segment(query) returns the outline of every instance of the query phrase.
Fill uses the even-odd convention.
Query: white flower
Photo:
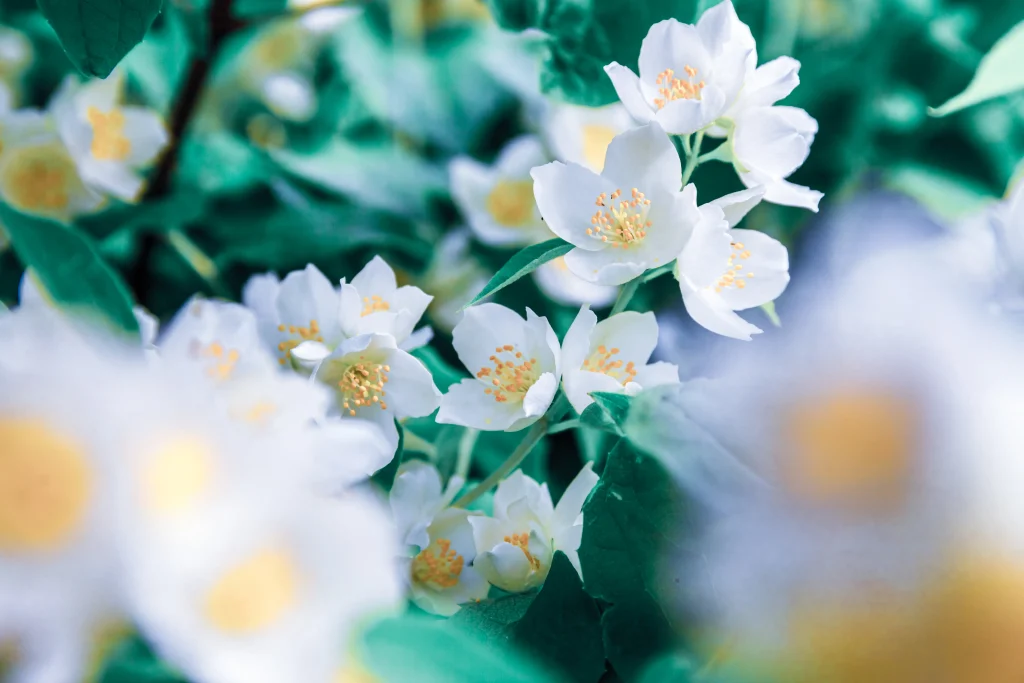
[[[340,296],[341,331],[348,337],[371,333],[388,334],[393,336],[402,349],[409,350],[425,344],[430,340],[432,333],[429,328],[423,328],[413,334],[413,330],[433,298],[411,284],[398,288],[394,271],[381,257],[376,256],[348,283],[342,280]]]
[[[60,136],[74,159],[82,180],[94,190],[129,202],[137,201],[145,185],[140,171],[152,163],[168,143],[169,136],[163,121],[155,111],[142,107],[121,105],[124,74],[116,72],[104,80],[94,79],[81,84],[74,75],[66,78],[50,105]]]
[[[721,335],[747,340],[762,330],[742,319],[735,311],[756,307],[774,300],[784,291],[789,281],[787,250],[781,243],[757,231],[731,229],[763,196],[763,187],[731,194],[700,207],[701,220],[676,263],[675,272],[687,311],[694,320],[706,328]]]
[[[340,320],[340,294],[314,265],[310,264],[303,270],[290,272],[282,282],[272,273],[254,276],[246,284],[243,290],[243,301],[258,317],[260,334],[271,353],[276,354],[280,365],[310,371],[320,359],[327,356],[344,338]],[[296,358],[293,354],[294,349],[305,342],[317,342],[306,347],[308,360]]]
[[[76,216],[95,212],[106,204],[106,200],[101,193],[87,186],[80,177],[76,162],[59,136],[51,118],[36,110],[22,110],[0,115],[0,142],[3,152],[0,156],[0,198],[14,208],[25,213],[42,216],[67,223]]]
[[[461,509],[448,507],[463,484],[461,478],[453,477],[443,491],[440,474],[434,466],[418,461],[409,461],[400,468],[390,493],[390,505],[401,543],[414,548],[414,555],[407,560],[407,576],[413,601],[425,611],[449,617],[458,611],[462,603],[486,599],[490,586],[472,565],[476,554],[473,533],[468,521],[470,516],[481,514]]]
[[[477,554],[474,565],[491,584],[510,592],[522,592],[542,584],[546,578],[555,552],[562,551],[583,578],[577,551],[581,542],[583,521],[582,506],[599,479],[588,462],[565,491],[557,506],[553,504],[546,484],[539,484],[518,470],[500,484],[494,496],[493,517],[470,517]]]
[[[485,244],[500,246],[528,245],[549,239],[551,235],[534,202],[534,182],[531,178],[531,169],[549,161],[539,140],[533,137],[523,136],[510,141],[499,155],[493,166],[488,166],[468,157],[460,157],[453,160],[449,167],[452,197],[478,239]]]
[[[678,382],[678,368],[671,363],[661,362],[648,365],[648,360],[656,347],[658,339],[658,325],[653,313],[622,312],[598,323],[596,315],[584,305],[566,334],[562,346],[563,382],[565,393],[575,410],[580,413],[593,402],[590,392],[614,392],[634,395],[644,388]]]
[[[554,162],[533,170],[534,190],[540,211],[552,231],[576,247],[564,257],[571,272],[590,282],[605,285],[618,285],[633,279],[648,269],[671,262],[683,247],[700,217],[696,204],[696,190],[691,184],[679,192],[681,169],[679,157],[671,140],[655,122],[617,136],[608,147],[605,169],[600,176],[581,166]]]
[[[463,306],[487,284],[490,274],[470,252],[470,231],[464,227],[453,231],[446,232],[434,250],[431,263],[421,279],[421,283],[424,289],[432,293],[433,299],[430,305],[431,320],[450,332],[461,318]]]
[[[563,104],[551,105],[544,124],[544,137],[557,160],[582,165],[597,173],[603,170],[608,146],[614,137],[636,126],[636,122],[623,105],[618,103],[597,108]]]
[[[986,217],[990,233],[994,238],[992,266],[995,294],[998,302],[1005,310],[1017,313],[1024,309],[1024,182],[1018,182],[1016,188],[1010,193],[1008,198],[991,209]],[[979,226],[968,226],[974,228]]]
[[[696,26],[681,23],[673,19],[662,21],[652,26],[642,44],[639,59],[639,77],[626,67],[614,62],[604,67],[622,102],[637,121],[644,122],[656,121],[670,134],[687,135],[707,127],[726,112],[740,93],[748,69],[757,63],[753,37],[748,28],[735,18],[735,11],[730,0],[725,0],[704,13]]]
[[[560,351],[557,338],[546,318],[537,316],[528,308],[526,321],[509,309],[496,304],[486,303],[469,308],[453,333],[453,345],[461,361],[475,376],[452,386],[442,399],[436,422],[463,425],[484,430],[516,431],[527,427],[544,415],[555,396],[561,376]]]
[[[378,423],[394,446],[399,438],[393,420],[430,415],[438,406],[440,393],[434,384],[430,373],[419,360],[398,348],[394,338],[384,334],[366,334],[345,341],[319,364],[313,376],[316,380],[328,386],[334,392],[335,404],[331,409],[342,417],[357,417]]]
[[[741,181],[749,188],[760,186],[765,188],[764,200],[772,203],[806,208],[817,212],[822,193],[784,180],[798,169],[806,159],[818,128],[816,121],[802,109],[785,106],[764,106],[745,109],[735,118],[731,144],[735,164]]]
[[[16,108],[19,104],[22,96],[22,86],[21,81],[24,73],[32,63],[34,56],[33,46],[28,36],[14,28],[3,26],[0,30],[0,113],[6,112]]]
[[[553,300],[568,305],[588,304],[597,308],[606,307],[614,301],[619,289],[614,286],[599,285],[587,281],[572,273],[566,264],[565,257],[559,257],[541,265],[533,274],[535,281],[544,294]]]

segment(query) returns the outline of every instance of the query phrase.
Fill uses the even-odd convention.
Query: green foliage
[[[512,643],[519,623],[526,614],[537,597],[537,591],[518,594],[504,594],[496,597],[465,605],[450,620],[451,625],[476,634],[497,649],[504,649]]]
[[[1001,39],[992,48],[981,61],[971,82],[965,90],[939,107],[928,112],[935,116],[945,116],[984,101],[1024,89],[1024,69],[1020,68],[1024,60],[1024,21],[1016,25]]]
[[[154,656],[149,647],[139,637],[133,637],[120,644],[98,674],[97,683],[186,683],[185,679]]]
[[[52,26],[72,63],[85,75],[105,78],[131,49],[142,40],[161,8],[162,0],[38,0],[40,10]]]
[[[52,221],[21,214],[0,203],[0,217],[16,253],[26,268],[31,268],[45,292],[54,302],[77,313],[95,316],[114,327],[132,334],[137,333],[138,325],[132,311],[131,297],[122,279],[100,256],[91,240],[72,227],[61,225]]]
[[[499,271],[495,274],[481,291],[462,308],[466,308],[501,290],[529,274],[545,263],[564,255],[573,249],[572,245],[559,238],[554,238],[547,241],[527,247],[514,254]]]
[[[596,392],[590,395],[595,401],[585,409],[580,417],[580,422],[584,425],[604,430],[618,436],[623,436],[622,426],[628,414],[632,398],[623,394],[603,392]]]

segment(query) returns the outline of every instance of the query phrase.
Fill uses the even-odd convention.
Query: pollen
[[[489,357],[492,365],[481,367],[474,376],[489,385],[485,390],[485,394],[492,396],[497,403],[505,403],[511,399],[520,402],[539,377],[538,362],[536,358],[525,359],[524,354],[513,345],[503,345],[495,348],[495,353]]]
[[[277,348],[281,355],[278,362],[282,365],[286,365],[291,355],[292,350],[304,341],[316,341],[322,343],[324,342],[318,322],[316,319],[310,321],[308,326],[302,326],[279,324],[277,328],[279,332],[284,333],[292,337],[279,343]]]
[[[520,548],[526,557],[531,567],[535,571],[540,569],[540,560],[531,553],[529,549],[529,534],[525,532],[520,534],[513,534],[505,536],[503,540],[508,543],[516,547]]]
[[[691,100],[700,100],[702,96],[702,91],[706,85],[705,80],[694,81],[698,74],[698,70],[688,65],[684,67],[686,79],[676,78],[674,69],[666,69],[657,76],[656,83],[659,87],[658,92],[660,96],[654,99],[654,103],[660,111],[668,102],[682,99]]]
[[[381,312],[390,310],[390,304],[377,295],[373,295],[369,297],[363,297],[363,308],[361,312],[361,317],[364,317],[376,312]]]
[[[502,179],[496,184],[486,199],[486,209],[495,222],[504,227],[518,227],[528,222],[534,216],[534,197],[532,180],[506,180]]]
[[[343,410],[351,416],[355,416],[358,409],[377,406],[382,410],[387,410],[385,386],[389,379],[388,374],[391,370],[390,365],[367,361],[365,356],[360,356],[359,361],[346,368],[337,384],[341,393],[341,402]]]
[[[234,349],[226,350],[222,344],[218,342],[213,342],[200,350],[198,355],[203,358],[208,358],[212,360],[211,364],[206,370],[206,374],[210,377],[217,380],[224,380],[229,378],[233,373],[236,365],[240,358],[240,353]]]
[[[439,589],[451,588],[457,585],[465,563],[464,557],[451,548],[451,542],[447,539],[439,539],[415,556],[412,565],[412,576],[414,581]]]
[[[65,150],[59,145],[45,145],[8,151],[9,160],[5,167],[4,177],[0,180],[6,201],[16,208],[46,215],[61,212],[68,208],[70,201],[70,187],[75,180],[77,172],[73,161]]]
[[[610,196],[606,193],[601,193],[594,202],[599,208],[591,218],[591,227],[586,230],[588,235],[613,247],[624,248],[640,244],[646,236],[652,222],[647,218],[651,203],[638,188],[632,188],[630,197],[625,199],[621,190],[617,188]]]
[[[751,253],[743,243],[733,242],[731,245],[732,251],[727,261],[725,271],[714,285],[715,292],[720,293],[728,288],[743,289],[747,286],[746,280],[754,277],[754,272],[748,271],[744,273],[745,268],[741,262],[751,258]]]
[[[125,120],[123,112],[116,108],[105,114],[93,105],[87,109],[86,116],[93,132],[93,137],[90,150],[93,157],[98,160],[115,161],[123,161],[130,155],[132,147],[130,142],[124,134]]]
[[[634,361],[625,362],[620,358],[616,358],[620,353],[620,349],[615,347],[608,349],[605,345],[601,345],[584,361],[583,370],[607,375],[624,385],[635,380],[637,373]]]

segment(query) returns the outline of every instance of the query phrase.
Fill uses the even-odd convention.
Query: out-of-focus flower
[[[316,342],[319,347],[307,347],[307,357],[316,349],[320,358],[325,357],[344,339],[340,319],[340,294],[314,265],[310,264],[303,270],[290,272],[282,282],[272,273],[255,276],[248,281],[243,290],[243,303],[257,315],[260,334],[265,343],[278,358],[278,363],[283,366],[291,366],[310,372],[319,358],[314,357],[312,365],[294,357],[293,352],[296,347],[306,342]]]
[[[551,106],[544,124],[544,138],[558,161],[575,163],[584,166],[598,174],[603,170],[608,146],[617,135],[637,126],[636,122],[622,104],[614,104],[598,108],[585,107],[567,104],[556,104]]]
[[[688,135],[704,128],[723,115],[736,100],[743,87],[749,64],[756,64],[755,43],[748,27],[737,19],[731,0],[726,0],[704,12],[696,26],[681,23],[671,18],[653,25],[642,43],[639,59],[639,77],[628,68],[614,62],[605,67],[622,102],[637,121],[644,122],[657,121],[664,130],[673,135]]]
[[[554,553],[561,550],[583,578],[577,552],[582,538],[582,506],[599,479],[588,462],[563,494],[556,507],[553,503],[546,484],[540,484],[518,470],[500,484],[494,496],[494,517],[469,517],[478,554],[474,565],[489,582],[505,591],[520,592],[539,586],[546,579]]]
[[[434,466],[418,461],[410,461],[402,465],[390,493],[391,510],[402,544],[414,548],[406,564],[411,596],[414,602],[425,611],[444,616],[455,614],[463,603],[485,599],[489,590],[489,584],[472,565],[477,552],[468,518],[479,513],[448,507],[464,482],[454,476],[443,490],[440,474]]]
[[[21,104],[22,76],[33,61],[34,51],[30,40],[23,32],[3,25],[0,29],[0,114],[17,108]]]
[[[528,308],[526,321],[507,307],[486,303],[469,308],[453,331],[453,345],[462,363],[475,376],[450,387],[441,401],[441,407],[436,419],[438,423],[459,424],[483,430],[517,431],[530,425],[544,415],[555,396],[561,376],[560,350],[557,338],[546,318],[537,316]]]
[[[95,191],[129,202],[137,202],[145,184],[140,172],[157,158],[169,141],[169,135],[161,117],[149,108],[121,105],[124,76],[119,71],[105,79],[95,79],[80,83],[75,75],[67,77],[51,102],[50,107],[60,136],[75,162],[81,179]]]
[[[1018,182],[1015,190],[1010,193],[1009,197],[988,212],[988,221],[994,237],[992,245],[995,299],[1003,309],[1015,313],[1024,310],[1024,182]]]
[[[32,110],[23,110],[0,115],[0,199],[19,211],[67,222],[76,216],[95,212],[106,204],[106,200],[101,193],[87,186],[80,177],[76,162],[61,139],[51,119],[40,112]]]
[[[593,402],[590,392],[610,392],[634,395],[644,388],[679,382],[678,369],[674,364],[663,362],[647,364],[658,341],[658,325],[653,313],[622,312],[598,323],[597,316],[585,305],[566,333],[562,346],[563,382],[565,393],[575,410],[580,413]]]
[[[587,304],[599,308],[608,306],[615,300],[618,290],[616,286],[598,285],[581,278],[569,270],[564,257],[559,257],[543,264],[533,272],[533,276],[539,288],[549,297],[558,302],[569,305]]]
[[[463,306],[486,285],[489,279],[489,273],[470,252],[470,231],[463,228],[447,232],[441,239],[433,254],[432,261],[420,281],[424,290],[430,292],[433,297],[428,309],[432,322],[450,332],[461,319]]]
[[[726,196],[700,207],[701,218],[691,238],[677,260],[675,270],[686,309],[692,318],[706,328],[719,334],[748,341],[761,330],[738,316],[735,311],[756,307],[772,301],[782,293],[789,281],[787,250],[781,243],[757,231],[731,229],[763,196],[764,188],[755,188]]]
[[[340,295],[341,330],[348,338],[370,333],[390,334],[402,349],[409,350],[428,343],[433,332],[428,328],[422,328],[414,334],[413,330],[433,298],[411,284],[398,288],[394,271],[382,258],[376,256],[348,283],[342,280]]]
[[[530,170],[549,161],[539,140],[530,136],[523,136],[510,141],[497,158],[493,166],[488,166],[468,157],[458,157],[451,162],[449,168],[452,196],[478,239],[487,244],[498,246],[527,245],[550,238],[550,233],[534,202],[534,183]]]
[[[357,417],[378,423],[393,445],[397,445],[398,435],[393,420],[430,415],[438,407],[440,393],[434,384],[430,373],[420,361],[399,348],[393,337],[385,334],[366,334],[345,341],[317,366],[313,377],[331,389],[335,397],[335,405],[331,408],[342,418]]]
[[[617,136],[609,146],[605,170],[599,175],[579,165],[553,162],[532,171],[537,205],[552,231],[576,247],[565,256],[566,264],[572,272],[587,281],[604,285],[618,285],[633,279],[648,269],[671,262],[682,249],[700,218],[696,203],[696,191],[692,184],[680,191],[681,163],[671,140],[655,122]]]

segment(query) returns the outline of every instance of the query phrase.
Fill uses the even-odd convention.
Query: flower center
[[[205,596],[204,611],[209,622],[222,631],[235,634],[252,633],[271,625],[287,612],[295,603],[298,595],[298,573],[293,558],[287,553],[278,549],[268,549],[251,557],[226,573],[214,585]]]
[[[67,540],[78,528],[84,519],[93,490],[93,477],[82,449],[66,436],[55,432],[40,420],[0,419],[0,552],[37,552],[55,549]]]
[[[198,499],[210,485],[214,477],[214,453],[208,442],[192,437],[179,437],[164,445],[153,454],[143,473],[142,489],[147,507],[155,513],[164,514],[180,513]]]
[[[691,100],[699,100],[702,96],[702,89],[706,86],[705,81],[701,80],[695,83],[693,79],[697,76],[699,70],[687,65],[683,68],[687,76],[685,80],[676,77],[673,69],[666,69],[657,76],[656,84],[661,86],[658,91],[661,97],[653,99],[655,104],[660,111],[669,101],[684,99]]]
[[[500,180],[491,191],[486,200],[486,209],[498,225],[509,227],[518,227],[529,221],[533,215],[534,201],[533,184],[532,180]]]
[[[731,245],[733,252],[728,258],[726,269],[723,274],[714,285],[715,292],[720,293],[724,290],[733,287],[737,289],[743,289],[746,285],[746,281],[743,277],[750,278],[754,277],[754,273],[749,271],[743,276],[743,265],[735,262],[745,260],[750,258],[751,254],[745,247],[743,243],[733,242]]]
[[[529,549],[529,534],[525,532],[520,534],[513,534],[505,536],[503,540],[508,543],[516,547],[520,548],[526,557],[529,563],[534,570],[539,570],[540,566],[540,560],[533,555]]]
[[[464,567],[464,558],[451,548],[451,542],[446,539],[438,539],[435,543],[422,551],[414,558],[412,565],[412,576],[415,581],[422,584],[427,584],[438,589],[452,588],[458,584],[459,578]],[[436,544],[436,553],[434,549]]]
[[[389,311],[390,307],[389,303],[376,294],[369,297],[363,297],[363,302],[364,306],[360,317],[364,317],[376,312]]]
[[[532,385],[537,381],[538,375],[536,366],[538,362],[536,358],[523,361],[523,354],[512,345],[505,345],[495,349],[495,354],[490,357],[493,367],[484,366],[476,373],[476,377],[485,382],[489,379],[493,386],[485,389],[485,394],[493,395],[495,402],[502,403],[508,401],[510,395],[520,401]]]
[[[596,200],[596,205],[602,207],[591,218],[592,227],[587,229],[587,234],[608,244],[613,247],[628,247],[643,240],[652,224],[647,218],[651,202],[636,188],[632,188],[631,199],[620,199],[622,191],[617,189],[609,196],[605,193],[601,193]]]
[[[591,124],[583,126],[583,156],[588,165],[597,170],[603,170],[608,146],[616,135],[615,129],[602,125]]]
[[[590,357],[584,360],[583,369],[587,371],[605,374],[619,381],[624,385],[635,380],[637,373],[634,362],[630,361],[624,365],[623,360],[619,359],[611,360],[620,353],[620,349],[616,348],[609,349],[601,344]]]
[[[195,356],[205,359],[210,359],[210,364],[206,369],[206,374],[213,379],[220,381],[227,379],[232,375],[240,357],[240,353],[234,349],[226,349],[220,342],[214,342],[193,352]]]
[[[57,211],[67,208],[69,201],[69,186],[76,173],[74,163],[63,149],[56,145],[39,146],[9,152],[15,157],[9,161],[6,176],[3,180],[6,187],[7,201],[20,210],[43,211]]]
[[[384,386],[388,381],[388,374],[391,369],[389,365],[365,361],[365,356],[360,356],[358,362],[350,366],[342,373],[341,378],[337,383],[342,395],[342,406],[351,416],[355,416],[358,408],[368,407],[377,404],[383,411],[388,407],[384,399],[385,394]]]
[[[291,355],[292,350],[305,341],[315,341],[323,343],[323,338],[317,320],[311,320],[308,327],[280,324],[277,328],[279,332],[285,333],[298,337],[283,341],[278,344],[278,350],[282,354],[278,362],[282,365],[286,365]]]
[[[123,161],[128,157],[131,151],[131,142],[124,136],[125,116],[119,109],[113,109],[108,113],[104,113],[94,106],[90,106],[87,110],[86,115],[93,132],[93,137],[91,145],[91,155],[98,160],[110,160]]]

